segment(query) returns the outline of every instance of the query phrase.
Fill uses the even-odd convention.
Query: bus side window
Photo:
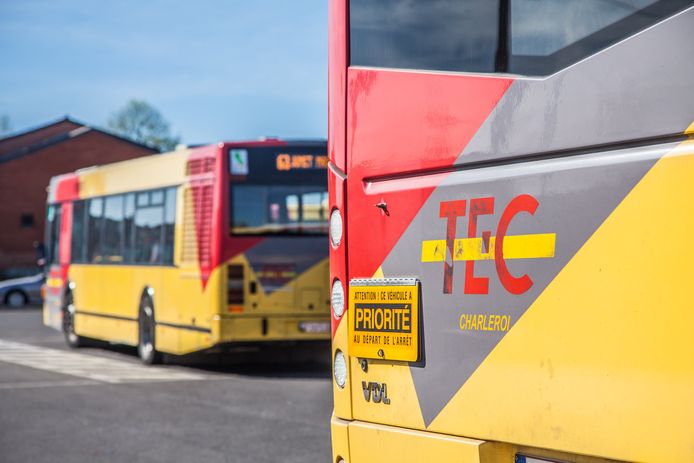
[[[72,235],[71,238],[71,261],[76,263],[85,262],[85,201],[76,201],[73,205]]]
[[[138,193],[137,204],[134,219],[135,263],[158,264],[162,262],[163,221],[164,215],[163,194],[160,190],[155,192]]]
[[[124,205],[124,197],[120,195],[105,197],[103,220],[103,239],[101,252],[103,256],[104,261],[110,263],[119,263],[123,262],[123,227]]]
[[[166,192],[164,218],[164,241],[163,264],[172,264],[173,262],[175,226],[176,204],[176,188],[168,188]]]
[[[87,234],[88,238],[87,253],[88,261],[92,263],[101,263],[103,259],[101,249],[103,221],[103,198],[94,198],[89,201]]]
[[[124,262],[130,263],[134,261],[134,224],[135,202],[135,193],[130,193],[125,196],[124,227]]]

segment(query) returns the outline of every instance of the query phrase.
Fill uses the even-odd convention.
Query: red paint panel
[[[220,147],[213,145],[195,149],[191,152],[188,162],[188,169],[192,195],[199,269],[200,269],[202,287],[205,288],[212,270],[219,265],[220,257],[219,229],[220,224],[219,215],[219,197],[215,190],[220,183],[217,179],[220,174]]]
[[[79,199],[79,178],[77,174],[67,174],[60,177],[55,188],[55,197],[52,199],[57,202],[74,200]]]
[[[264,237],[229,237],[229,170],[227,150],[234,147],[244,148],[278,146],[286,146],[288,142],[277,139],[263,140],[223,143],[197,148],[192,151],[188,160],[190,181],[193,197],[194,215],[198,253],[198,261],[201,274],[201,282],[204,289],[212,271],[226,261],[262,242]]]
[[[349,265],[350,277],[369,277],[373,275],[436,186],[407,189],[414,182],[402,179],[403,189],[392,193],[368,194],[365,179],[376,177],[450,167],[460,154],[511,84],[513,79],[481,77],[461,74],[432,74],[414,72],[349,68],[348,75],[347,109],[348,191],[350,206],[348,225],[351,247]],[[385,214],[375,206],[379,201],[387,204],[389,215]]]
[[[222,259],[219,263],[225,262],[240,254],[245,252],[264,241],[264,238],[260,237],[233,237],[235,238],[225,240],[222,252]]]
[[[262,237],[231,237],[229,233],[230,225],[231,221],[229,200],[230,196],[230,177],[228,173],[230,169],[228,156],[226,154],[228,149],[238,147],[242,148],[276,146],[286,146],[287,142],[277,139],[269,139],[269,140],[250,142],[238,142],[220,144],[219,161],[219,173],[218,178],[223,179],[217,186],[218,191],[217,195],[219,207],[218,217],[220,221],[217,227],[220,234],[219,239],[221,243],[221,255],[218,266],[219,265],[261,243],[265,239]]]
[[[347,2],[343,0],[329,1],[329,38],[328,45],[329,51],[328,74],[328,153],[330,161],[342,171],[346,171],[345,147],[346,121],[346,89],[347,67],[347,33]]]
[[[345,225],[346,204],[345,199],[346,184],[345,180],[332,165],[328,170],[328,185],[330,209],[331,213],[335,209],[339,210],[342,215],[343,221],[343,236],[341,242],[337,247],[333,246],[329,236],[327,244],[330,248],[330,288],[335,279],[339,279],[343,283],[345,290],[345,307],[347,307],[348,301],[348,293],[347,289],[348,285],[346,260],[347,232]],[[333,311],[331,309],[331,321],[332,335],[333,337],[340,322],[344,317],[336,318]]]
[[[204,287],[214,266],[213,257],[214,246],[213,233],[214,228],[213,223],[213,190],[214,184],[201,182],[196,182],[191,186],[194,205],[194,214],[197,244],[198,259],[203,285]]]
[[[347,306],[348,288],[346,249],[347,245],[347,216],[345,196],[346,190],[346,182],[343,175],[347,172],[346,155],[346,97],[347,79],[348,25],[347,0],[334,0],[329,2],[328,20],[330,32],[328,42],[329,54],[328,73],[328,154],[331,164],[328,170],[328,187],[330,211],[338,209],[342,215],[343,221],[343,237],[340,246],[334,247],[328,238],[330,250],[330,288],[337,278],[341,281],[345,289],[345,306]],[[331,309],[331,328],[333,337],[343,317],[337,319]]]
[[[69,270],[71,259],[71,243],[73,215],[73,204],[71,201],[62,203],[61,209],[60,238],[58,254],[58,262],[59,276],[62,282],[62,286],[60,289],[60,294],[64,291],[68,282],[69,274]]]
[[[67,282],[67,268],[57,265],[51,265],[49,269],[49,278],[55,279],[59,279],[62,281],[62,285],[59,287],[52,286],[47,288],[47,293],[53,296],[60,296],[63,292]]]
[[[219,143],[219,147],[223,149],[223,152],[225,152],[227,148],[237,148],[267,147],[280,146],[286,146],[287,142],[283,140],[275,138],[269,138],[261,140],[241,141]]]
[[[59,263],[67,269],[71,259],[71,244],[73,209],[73,202],[64,202],[61,207],[61,213],[59,249],[58,253]]]

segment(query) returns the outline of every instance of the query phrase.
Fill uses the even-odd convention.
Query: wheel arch
[[[145,285],[140,292],[140,296],[138,302],[138,320],[140,316],[140,311],[145,300],[149,300],[150,302],[152,311],[154,312],[155,304],[155,295],[156,293],[154,289],[151,285]]]

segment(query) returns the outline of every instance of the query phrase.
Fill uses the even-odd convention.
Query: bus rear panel
[[[690,198],[694,195],[694,80],[694,9],[691,2],[444,1],[440,2],[339,0],[330,2],[329,127],[329,194],[331,211],[338,211],[345,228],[331,246],[331,281],[342,289],[332,303],[334,415],[332,421],[333,460],[350,463],[438,461],[503,462],[694,461],[694,398],[694,352],[689,267],[694,255],[688,239],[694,223]]]

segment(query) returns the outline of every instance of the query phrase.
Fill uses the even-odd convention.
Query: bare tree
[[[127,137],[137,142],[150,145],[155,147],[162,151],[168,151],[174,149],[179,142],[180,137],[171,135],[169,124],[158,110],[145,101],[134,99],[128,102],[124,107],[112,114],[108,121],[108,127],[117,133]]]

